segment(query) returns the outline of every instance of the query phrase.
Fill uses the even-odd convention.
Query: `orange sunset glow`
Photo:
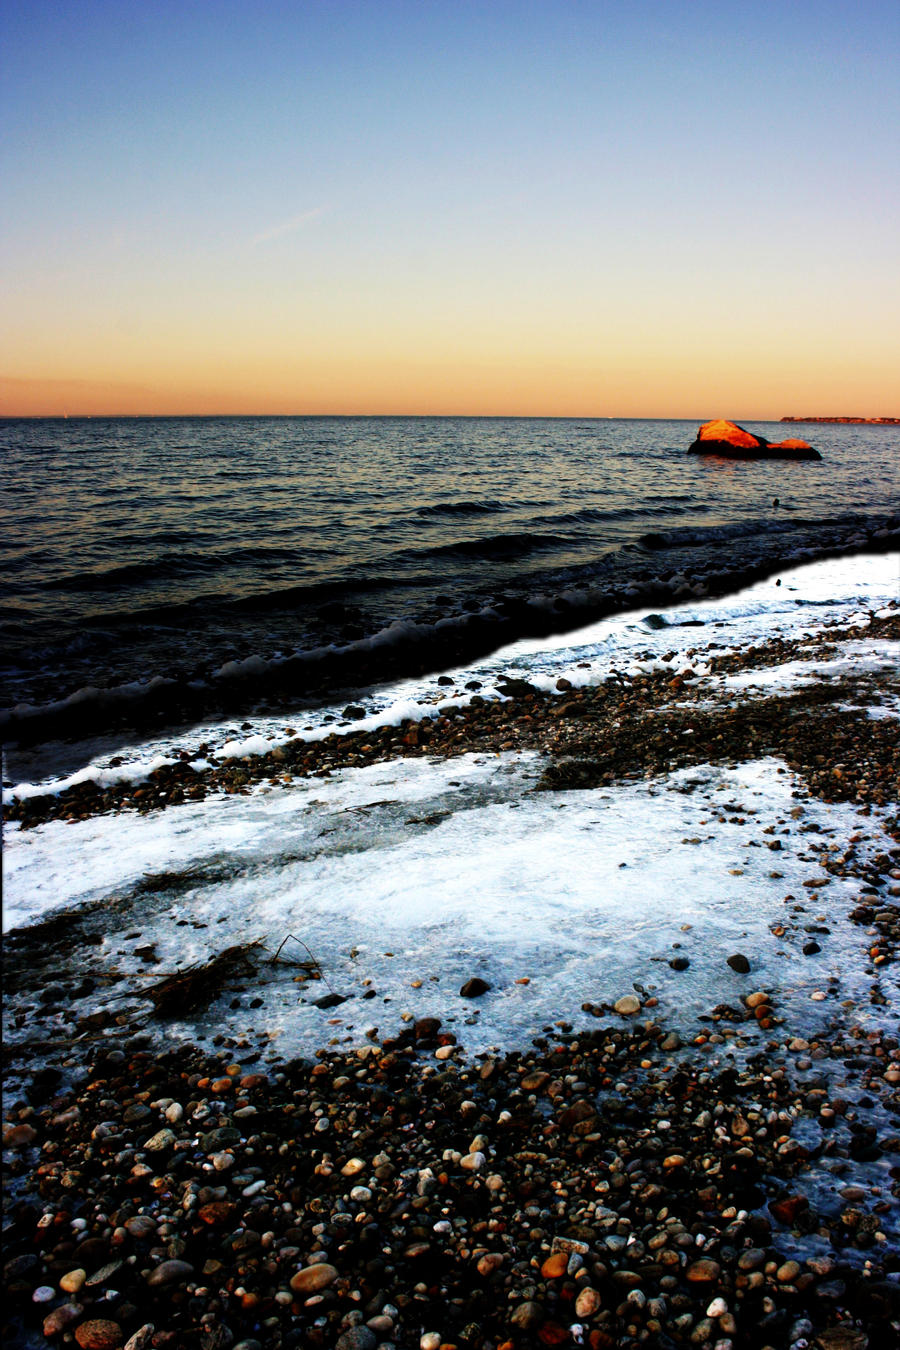
[[[552,5],[518,8],[341,4],[270,13],[259,26],[240,5],[176,13],[183,42],[172,46],[162,10],[131,28],[115,5],[97,2],[76,17],[10,6],[5,17],[3,315],[0,325],[0,415],[335,413],[707,417],[718,411],[766,419],[799,412],[895,416],[900,405],[895,229],[900,207],[888,165],[892,78],[880,4],[855,17],[851,47],[840,21],[806,23],[802,5],[755,22],[735,7],[574,6],[563,20]],[[711,87],[728,70],[727,100]]]

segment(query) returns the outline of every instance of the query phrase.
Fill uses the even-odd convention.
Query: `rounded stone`
[[[503,1253],[487,1253],[478,1260],[476,1268],[479,1274],[486,1277],[502,1266],[505,1258]]]
[[[632,994],[628,994],[619,998],[614,1005],[615,1011],[623,1016],[630,1016],[635,1014],[640,1011],[641,1004],[638,998]]]
[[[510,1319],[511,1325],[521,1330],[531,1330],[538,1326],[544,1319],[543,1308],[535,1301],[525,1301],[515,1308]]]
[[[543,1279],[554,1279],[561,1278],[566,1272],[568,1264],[568,1252],[555,1252],[544,1261],[541,1267],[541,1275]]]
[[[71,1293],[77,1293],[83,1286],[87,1277],[87,1272],[82,1268],[77,1268],[67,1273],[60,1278],[59,1282],[59,1286],[64,1292]]]
[[[80,1318],[83,1314],[84,1310],[83,1306],[77,1303],[66,1303],[55,1309],[44,1318],[42,1326],[44,1336],[49,1339],[59,1334]]]
[[[116,1350],[122,1343],[122,1330],[118,1323],[104,1319],[91,1319],[80,1324],[75,1331],[75,1339],[82,1350]]]
[[[591,1287],[585,1287],[579,1293],[575,1302],[575,1311],[577,1316],[581,1318],[588,1318],[595,1314],[601,1308],[601,1299],[599,1293]]]
[[[691,1264],[686,1271],[686,1279],[692,1283],[711,1283],[717,1279],[721,1273],[719,1263],[709,1259],[699,1259]]]
[[[337,1268],[325,1262],[299,1269],[290,1280],[290,1287],[295,1293],[304,1294],[313,1294],[331,1285],[338,1277]]]
[[[358,1325],[348,1329],[339,1336],[335,1344],[335,1350],[375,1350],[377,1343],[377,1338],[374,1332],[368,1327],[364,1325]]]
[[[163,1262],[154,1268],[147,1277],[147,1284],[152,1287],[159,1287],[185,1281],[194,1271],[194,1267],[187,1262],[177,1259],[171,1259]]]

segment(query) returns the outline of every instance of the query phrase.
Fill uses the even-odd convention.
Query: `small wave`
[[[756,520],[703,528],[684,527],[663,531],[648,532],[639,536],[638,543],[644,548],[654,550],[676,547],[700,546],[758,536],[764,534],[773,535],[789,533],[795,525],[803,522],[785,522],[770,520]]]
[[[492,535],[482,539],[464,540],[419,551],[417,557],[469,557],[473,558],[520,557],[533,552],[571,545],[569,537],[553,534],[537,534],[529,532],[518,532],[508,534]]]
[[[419,517],[444,516],[478,516],[498,513],[507,509],[503,503],[495,500],[478,501],[440,502],[420,507],[416,513]]]
[[[534,523],[541,525],[600,524],[639,519],[705,513],[711,509],[707,504],[688,506],[677,505],[624,507],[607,510],[595,508],[585,508],[572,512],[534,517]],[[693,500],[688,497],[685,501]]]
[[[226,552],[198,553],[190,552],[159,557],[147,561],[127,563],[107,569],[69,574],[47,580],[42,584],[41,589],[55,591],[102,592],[213,573],[223,568],[239,567],[261,563],[297,562],[307,554],[305,550],[295,548],[250,547],[230,550]]]

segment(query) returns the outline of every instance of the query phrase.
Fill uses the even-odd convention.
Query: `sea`
[[[805,434],[822,453],[821,462],[732,461],[686,454],[699,423],[679,420],[404,417],[25,418],[0,421],[0,558],[0,731],[9,745],[191,723],[202,717],[315,705],[336,695],[480,656],[518,638],[574,629],[606,614],[732,591],[788,565],[847,551],[895,547],[900,521],[900,426],[748,424],[770,440]]]

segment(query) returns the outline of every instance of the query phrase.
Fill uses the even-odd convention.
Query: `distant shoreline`
[[[900,425],[900,418],[880,417],[869,418],[863,417],[841,417],[811,416],[807,417],[785,416],[779,420],[783,423],[809,423],[832,424],[871,425],[887,425],[891,426]]]

